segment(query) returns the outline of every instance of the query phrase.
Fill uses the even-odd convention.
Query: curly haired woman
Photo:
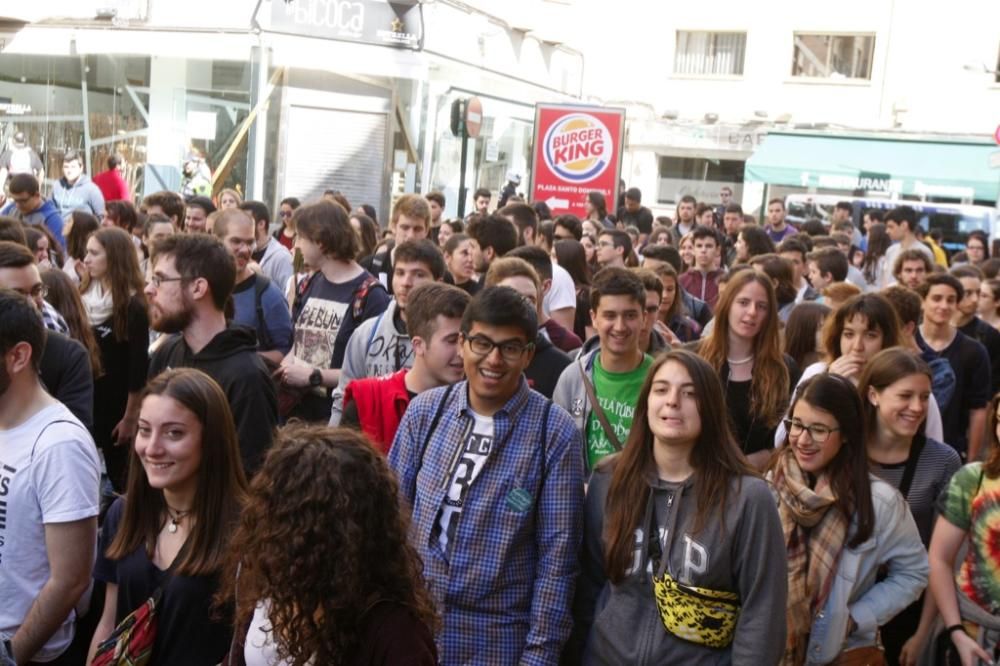
[[[251,496],[231,545],[229,574],[219,600],[225,604],[235,600],[237,639],[243,638],[242,646],[229,652],[233,663],[274,666],[399,664],[435,666],[437,658],[432,632],[437,619],[422,577],[420,560],[406,539],[409,518],[399,508],[397,483],[384,459],[361,434],[348,429],[293,424],[283,429],[251,487]]]

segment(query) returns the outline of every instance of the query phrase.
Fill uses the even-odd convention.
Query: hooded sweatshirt
[[[571,357],[561,350],[555,347],[549,339],[540,331],[536,338],[533,359],[524,372],[526,378],[530,387],[548,398],[552,398],[558,380],[565,368],[572,363]]]
[[[103,216],[105,209],[105,202],[100,190],[86,174],[81,174],[72,185],[64,177],[55,182],[52,193],[52,200],[58,209],[60,215],[64,218],[74,210],[83,210],[99,218]]]
[[[275,386],[263,361],[256,351],[256,336],[252,330],[238,325],[231,325],[215,336],[200,352],[193,353],[181,334],[166,341],[151,357],[148,377],[153,378],[166,369],[188,367],[201,370],[217,381],[225,394],[233,414],[245,471],[248,477],[259,467],[267,450],[272,444],[273,434],[278,422],[278,406]]]
[[[12,201],[0,211],[0,215],[12,217],[30,226],[46,226],[63,248],[65,248],[65,241],[63,233],[64,221],[57,207],[52,201],[44,200],[40,206],[30,213],[24,214],[17,208],[16,204]]]
[[[724,515],[724,528],[718,512],[699,533],[692,533],[697,506],[695,475],[680,484],[649,478],[650,496],[646,506],[644,524],[635,530],[635,565],[619,585],[608,582],[604,568],[604,513],[613,466],[604,464],[592,475],[586,500],[582,569],[574,605],[575,632],[568,649],[583,664],[686,664],[749,664],[770,665],[778,663],[785,645],[787,588],[786,556],[781,524],[772,494],[763,479],[745,476],[733,480]],[[675,637],[663,625],[654,599],[648,526],[655,520],[662,549],[669,545],[667,571],[683,585],[738,593],[741,608],[732,643],[726,648],[707,647]],[[678,526],[675,537],[666,538],[674,526]]]
[[[332,393],[332,403],[330,425],[335,426],[340,424],[343,413],[344,393],[349,383],[354,379],[386,376],[403,369],[410,369],[413,364],[413,353],[412,344],[401,317],[396,300],[392,299],[384,312],[376,317],[371,317],[359,325],[351,335],[346,347],[339,383]]]

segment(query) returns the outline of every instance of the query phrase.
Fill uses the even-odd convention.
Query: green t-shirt
[[[996,545],[1000,539],[1000,479],[990,479],[983,474],[982,462],[974,462],[964,466],[955,473],[948,487],[939,499],[938,509],[940,515],[953,525],[969,533],[970,541],[966,556],[956,576],[957,585],[973,601],[990,613],[997,613],[1000,609],[1000,564],[997,560]]]
[[[604,370],[600,362],[599,351],[593,365],[592,378],[597,398],[611,427],[622,444],[627,440],[635,410],[635,405],[653,358],[646,354],[637,369],[623,373],[612,373]],[[596,415],[595,410],[591,409],[586,426],[588,464],[591,469],[602,458],[615,452],[614,446],[608,439]]]

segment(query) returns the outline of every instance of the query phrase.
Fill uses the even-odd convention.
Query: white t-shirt
[[[244,657],[246,666],[287,666],[290,662],[278,659],[277,650],[272,638],[272,627],[269,619],[270,605],[267,601],[257,605],[247,634],[244,649]],[[308,665],[314,664],[314,659],[310,659]]]
[[[453,474],[443,503],[439,520],[440,531],[439,542],[442,552],[447,554],[449,541],[455,533],[466,496],[473,482],[481,472],[492,449],[494,434],[494,421],[492,417],[480,415],[469,409],[474,419],[474,424],[462,445],[462,451]]]
[[[895,265],[897,259],[904,250],[901,243],[894,243],[887,250],[885,256],[886,262],[881,277],[880,289],[896,284],[896,279],[894,275]],[[926,255],[930,260],[933,266],[935,260],[933,251],[923,243],[916,241],[907,249],[917,249]]]
[[[545,295],[543,301],[543,311],[548,316],[554,310],[560,310],[564,308],[576,308],[576,289],[572,278],[565,269],[553,261],[553,275],[550,289]]]
[[[60,402],[41,410],[24,423],[10,430],[0,430],[0,634],[12,634],[17,631],[50,575],[44,532],[44,524],[67,523],[97,516],[99,511],[99,491],[100,463],[93,439],[77,418]],[[72,613],[34,657],[37,661],[50,661],[64,652],[72,641],[74,617]]]

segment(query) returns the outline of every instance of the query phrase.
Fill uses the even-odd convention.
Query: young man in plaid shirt
[[[578,568],[578,555],[582,532],[583,483],[582,442],[569,414],[529,388],[522,374],[531,360],[537,332],[536,312],[517,293],[506,287],[487,288],[472,300],[462,320],[462,353],[467,381],[421,393],[406,410],[390,452],[389,463],[399,477],[401,495],[413,510],[409,539],[423,560],[425,577],[444,620],[437,641],[442,664],[555,664],[572,627],[571,608]]]

